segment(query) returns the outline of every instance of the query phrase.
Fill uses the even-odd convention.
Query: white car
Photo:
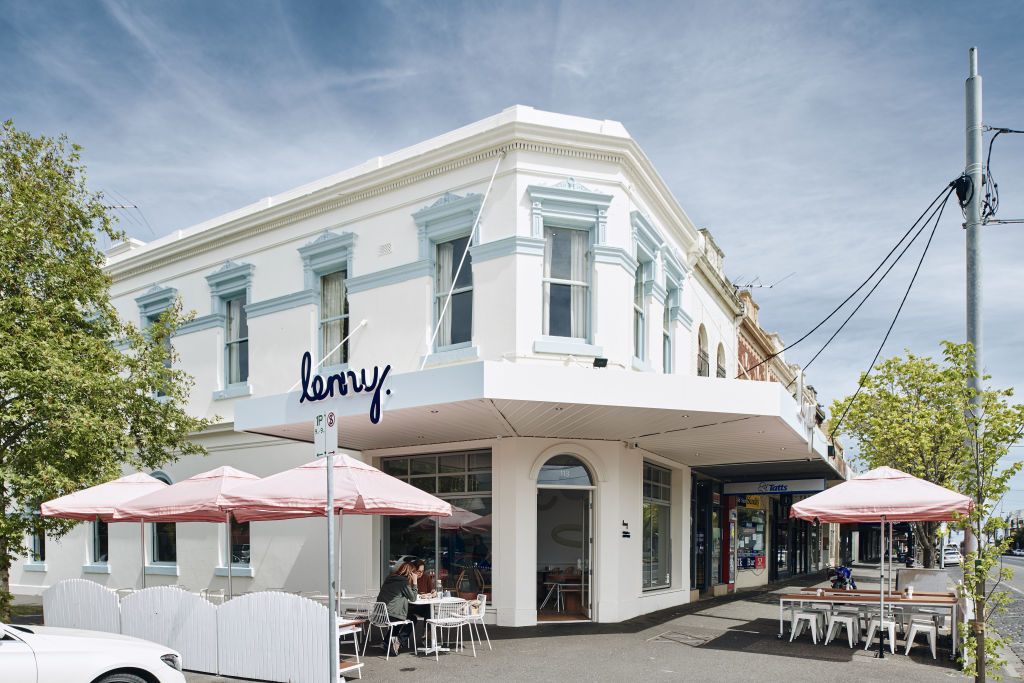
[[[112,633],[51,627],[0,624],[0,679],[5,683],[186,683],[181,668],[181,655],[172,649],[144,640]]]
[[[962,564],[962,556],[960,552],[956,547],[950,546],[946,546],[943,550],[943,561],[944,565],[958,565]]]

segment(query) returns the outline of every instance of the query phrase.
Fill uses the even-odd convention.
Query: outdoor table
[[[430,617],[432,620],[435,616],[435,606],[442,603],[465,603],[466,600],[456,597],[424,597],[420,596],[415,600],[409,602],[410,605],[429,605],[430,609]],[[425,645],[418,650],[425,654],[431,654],[436,651],[441,652],[450,650],[435,643],[425,643],[429,634],[429,629],[424,632]]]
[[[815,593],[820,590],[829,595],[871,595],[878,596],[880,591],[877,589],[846,589],[803,587],[799,590],[804,593]],[[955,597],[955,593],[951,591],[941,592],[931,592],[914,590],[913,595],[918,596],[937,597],[941,596],[950,597]],[[894,595],[903,595],[905,591],[887,591],[885,596]]]
[[[841,595],[835,591],[825,592],[820,596],[815,593],[805,592],[780,595],[779,610],[779,638],[783,638],[785,603],[789,602],[791,610],[797,602],[802,605],[806,603],[822,606],[850,605],[871,607],[878,604],[878,593],[863,595],[845,593]],[[899,593],[886,594],[885,604],[893,606],[942,608],[951,610],[952,656],[956,656],[957,634],[957,598],[951,594],[935,595],[922,595],[915,593],[913,598],[908,598]]]

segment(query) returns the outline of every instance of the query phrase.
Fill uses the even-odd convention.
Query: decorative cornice
[[[479,194],[470,194],[463,197],[446,191],[440,199],[412,214],[414,220],[418,228],[419,246],[419,258],[433,260],[432,243],[439,243],[470,235],[482,204],[483,196]]]
[[[419,260],[410,263],[352,278],[346,279],[346,288],[349,295],[421,277],[434,277],[434,264],[428,260]]]
[[[353,248],[356,236],[352,233],[336,233],[325,230],[316,239],[297,249],[303,262],[304,289],[311,290],[319,289],[318,277],[335,271],[345,269],[347,278],[354,276],[352,268],[353,262]]]
[[[606,263],[620,266],[629,274],[630,278],[635,277],[636,271],[639,265],[638,261],[625,249],[619,247],[604,245],[594,245],[592,249],[593,257],[595,263]]]
[[[254,318],[296,308],[301,306],[318,304],[319,300],[318,292],[313,289],[306,289],[277,297],[247,304],[245,308],[246,314],[249,320]]]
[[[650,186],[653,200],[678,228],[681,244],[688,250],[695,240],[695,229],[636,142],[628,137],[561,129],[556,126],[526,122],[511,122],[369,170],[353,169],[356,174],[302,195],[290,197],[277,204],[248,212],[207,228],[199,228],[185,238],[148,248],[116,260],[105,269],[115,282],[137,277],[147,272],[291,225],[464,168],[488,161],[499,155],[524,152],[575,160],[622,165],[638,184]]]
[[[254,270],[254,266],[250,264],[238,264],[228,259],[223,266],[214,272],[206,276],[211,292],[214,296],[223,297],[238,293],[247,290],[251,282]]]
[[[474,264],[493,259],[513,255],[543,256],[545,248],[545,239],[515,235],[510,237],[477,245],[470,248],[470,255]]]
[[[155,285],[145,293],[135,299],[137,305],[144,325],[148,325],[148,321],[152,318],[157,317],[172,306],[177,296],[177,288],[166,286]]]
[[[665,275],[667,288],[675,288],[682,289],[688,272],[688,269],[678,257],[677,252],[673,249],[662,249],[662,259]]]
[[[656,259],[658,253],[666,242],[651,222],[646,214],[638,210],[633,210],[630,214],[635,253],[638,260],[652,261]]]
[[[222,313],[215,313],[208,315],[194,318],[192,321],[184,324],[175,332],[175,336],[179,336],[193,333],[209,329],[225,327],[226,323],[226,316]]]
[[[670,310],[670,317],[671,321],[680,323],[688,330],[692,330],[693,318],[680,306],[673,306]]]
[[[607,218],[607,210],[610,205],[613,195],[593,191],[577,183],[574,178],[569,179],[553,186],[537,185],[528,185],[527,190],[531,203],[531,234],[535,237],[543,237],[543,227],[548,224],[560,227],[586,228],[595,230],[594,243],[602,245],[605,241],[605,225]]]

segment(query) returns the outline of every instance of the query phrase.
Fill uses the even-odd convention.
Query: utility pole
[[[966,206],[966,339],[973,345],[975,376],[968,381],[968,388],[972,390],[971,410],[980,419],[980,393],[982,385],[982,350],[981,213],[983,167],[982,92],[982,80],[978,72],[977,47],[969,49],[969,76],[965,84],[966,174],[970,180],[970,197]],[[976,683],[984,683],[986,671],[985,663],[986,649],[984,643],[984,599],[975,604],[976,613],[972,626],[975,641]],[[967,530],[964,540],[964,551],[978,550],[980,540]],[[984,594],[985,576],[975,578],[974,593],[979,596]],[[969,441],[967,445],[977,458],[977,444]]]

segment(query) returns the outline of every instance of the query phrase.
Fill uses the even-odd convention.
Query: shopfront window
[[[737,551],[737,564],[739,570],[765,569],[766,557],[765,535],[766,515],[764,510],[740,506],[737,510],[738,528]]]
[[[644,590],[668,587],[671,583],[670,521],[671,517],[671,470],[648,463],[644,463],[643,474],[643,547],[642,570]]]
[[[405,561],[422,558],[428,570],[420,580],[420,591],[442,588],[464,597],[475,597],[483,592],[491,600],[492,541],[491,529],[492,501],[491,452],[487,451],[466,452],[385,458],[380,466],[383,471],[451,503],[454,509],[452,517],[383,517],[384,548],[382,572],[385,576]]]
[[[108,562],[108,523],[98,518],[93,523],[93,531],[91,560],[94,563],[100,564]]]

